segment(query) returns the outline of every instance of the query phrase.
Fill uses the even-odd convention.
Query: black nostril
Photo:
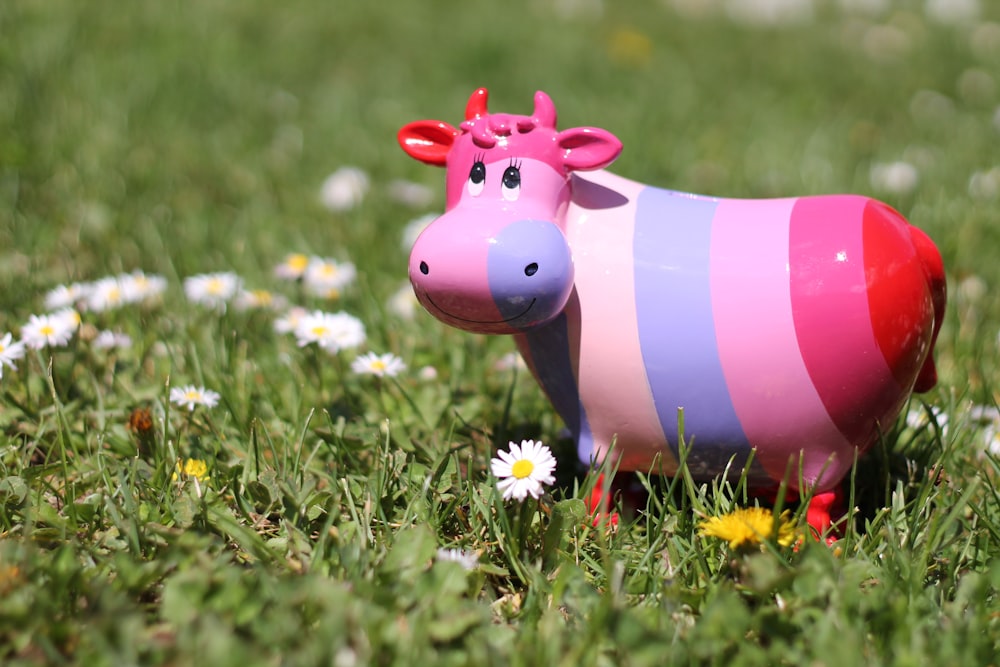
[[[421,261],[419,265],[419,269],[422,274],[427,275],[429,274],[429,268],[426,262],[422,261]]]
[[[533,262],[529,264],[525,267],[524,272],[526,276],[533,276],[537,272],[538,268],[538,264]]]

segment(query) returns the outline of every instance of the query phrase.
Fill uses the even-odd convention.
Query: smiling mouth
[[[452,314],[442,308],[432,300],[429,294],[424,293],[428,301],[432,305],[439,311],[448,317],[457,320],[477,324],[496,324],[507,323],[520,318],[527,314],[536,302],[537,298],[533,298],[526,308],[520,313],[511,317],[499,320],[476,320],[460,317]]]

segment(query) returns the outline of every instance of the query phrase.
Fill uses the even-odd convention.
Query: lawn
[[[0,661],[5,665],[663,665],[988,665],[1000,655],[1000,418],[997,408],[1000,305],[1000,5],[987,0],[515,0],[500,4],[444,2],[144,2],[7,0],[0,5],[0,358],[0,573]],[[583,501],[598,475],[579,468],[560,421],[503,336],[478,336],[448,328],[416,307],[406,283],[408,244],[425,216],[444,207],[444,172],[412,161],[396,145],[397,129],[423,117],[458,123],[471,91],[488,86],[491,109],[527,114],[539,88],[555,100],[561,127],[594,125],[614,131],[626,147],[611,171],[665,188],[750,198],[848,191],[880,197],[929,234],[941,249],[949,279],[949,306],[937,348],[939,385],[919,397],[851,475],[852,514],[839,542],[779,540],[736,549],[698,529],[702,521],[756,503],[737,480],[708,483],[639,475],[646,499],[614,527],[591,522]],[[539,500],[504,500],[489,469],[497,450],[526,439],[543,441],[558,455],[555,482]],[[302,317],[315,317],[312,339],[294,332]],[[785,518],[801,527],[802,510]]]

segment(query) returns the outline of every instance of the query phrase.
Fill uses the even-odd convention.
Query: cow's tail
[[[924,271],[931,296],[934,310],[934,324],[931,342],[931,348],[915,382],[914,391],[919,392],[925,392],[934,387],[937,381],[937,373],[934,358],[934,347],[943,321],[947,297],[946,292],[946,281],[943,263],[940,253],[931,239],[922,230],[910,224],[909,229],[912,240]]]

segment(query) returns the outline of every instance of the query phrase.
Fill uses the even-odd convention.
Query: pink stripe
[[[651,395],[641,354],[635,305],[634,262],[632,254],[636,200],[644,185],[601,171],[574,175],[574,204],[566,219],[573,221],[566,234],[573,251],[577,293],[579,297],[579,314],[569,312],[570,340],[579,339],[579,351],[572,356],[579,362],[577,374],[581,402],[585,406],[599,406],[587,415],[594,441],[593,457],[602,460],[613,438],[617,437],[621,469],[648,471],[656,455],[660,453],[663,472],[676,472],[677,462],[667,445]],[[580,316],[586,319],[586,326],[579,329]],[[615,405],[613,410],[599,409],[605,405]]]
[[[797,461],[803,449],[802,474],[807,485],[820,480],[835,483],[853,462],[854,448],[834,424],[813,384],[798,346],[790,292],[789,242],[790,218],[797,199],[721,200],[713,225],[711,259],[713,309],[720,357],[734,407],[750,443],[758,447],[757,458],[772,479],[780,482],[790,459]],[[794,470],[792,484],[797,485],[798,470]],[[836,461],[826,462],[832,453]]]
[[[800,197],[794,208],[789,238],[789,256],[791,260],[791,297],[799,348],[816,390],[839,430],[862,449],[874,442],[881,430],[889,430],[906,393],[896,382],[877,343],[872,327],[864,262],[863,213],[868,199],[853,196]]]

